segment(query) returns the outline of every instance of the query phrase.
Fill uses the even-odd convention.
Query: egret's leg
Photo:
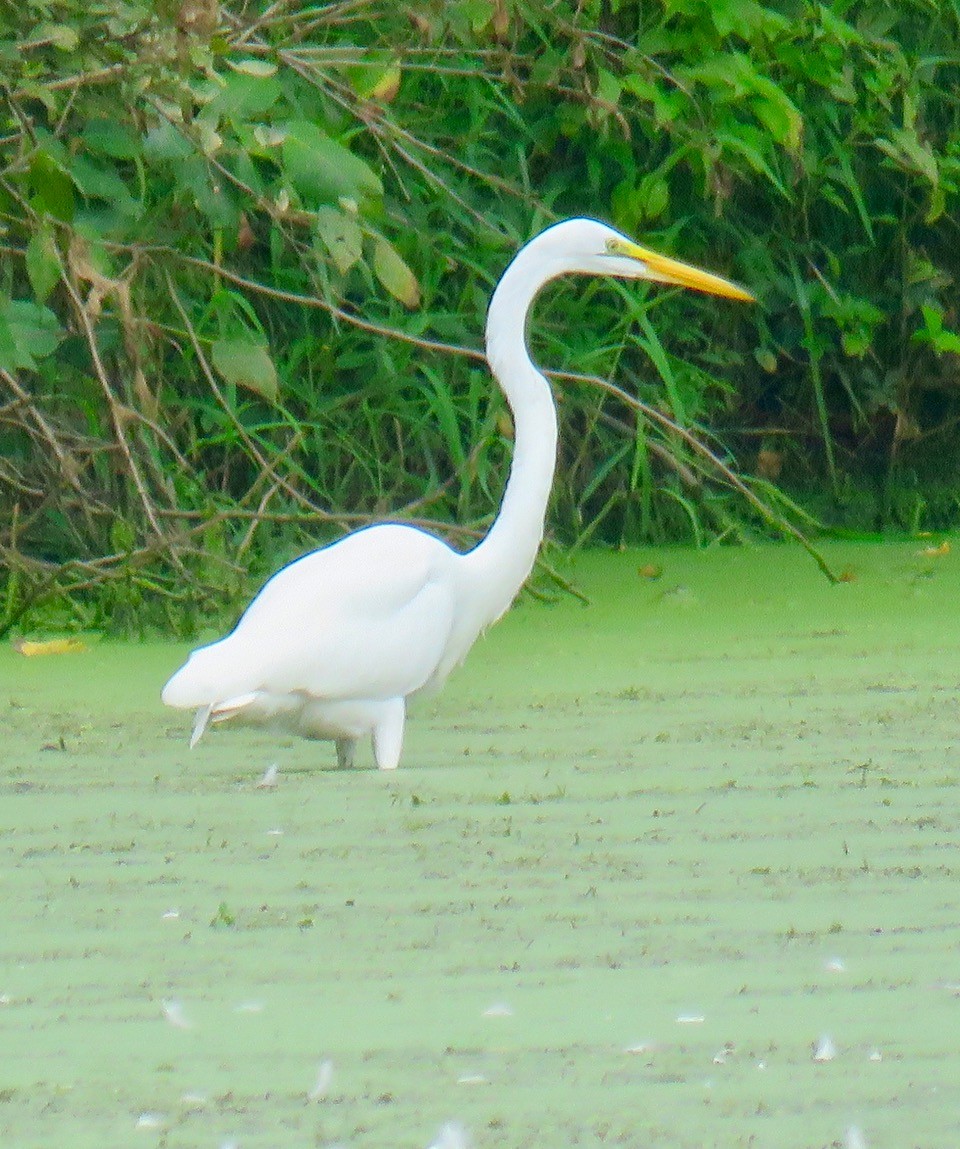
[[[354,764],[354,756],[357,743],[356,739],[350,738],[340,738],[335,741],[338,769],[351,769]]]
[[[402,748],[405,717],[405,699],[401,697],[391,700],[384,704],[379,721],[374,728],[372,737],[374,757],[377,765],[381,770],[394,770],[398,765]]]

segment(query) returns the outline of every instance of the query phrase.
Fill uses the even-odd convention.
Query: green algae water
[[[569,572],[593,602],[522,603],[477,646],[441,696],[414,712],[398,773],[373,771],[368,749],[354,772],[335,771],[333,748],[259,730],[218,728],[189,752],[189,717],[162,709],[158,690],[185,653],[183,647],[100,644],[85,653],[35,659],[0,652],[0,906],[0,1146],[93,1147],[551,1147],[574,1146],[955,1149],[960,1143],[960,718],[955,703],[960,677],[960,554],[923,555],[917,543],[831,546],[827,555],[851,580],[830,587],[803,552],[783,547],[580,556]],[[256,787],[275,762],[277,786]]]

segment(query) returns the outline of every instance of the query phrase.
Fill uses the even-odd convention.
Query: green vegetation
[[[315,6],[28,0],[0,11],[0,546],[3,630],[52,619],[69,626],[190,630],[204,613],[238,601],[254,577],[339,529],[387,513],[458,525],[453,536],[467,542],[492,513],[508,456],[509,422],[476,351],[489,288],[513,250],[543,223],[568,214],[596,214],[661,248],[749,283],[763,303],[750,311],[665,292],[578,282],[551,290],[539,311],[536,341],[541,363],[616,380],[680,429],[650,419],[599,388],[564,383],[561,469],[552,512],[553,531],[567,544],[739,536],[758,520],[682,433],[692,431],[793,518],[772,482],[826,522],[859,528],[945,526],[958,521],[956,270],[960,129],[957,9],[945,3],[780,4],[662,0],[659,4],[470,0],[405,6],[362,0]]]

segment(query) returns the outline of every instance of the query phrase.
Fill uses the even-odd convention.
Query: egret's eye
[[[637,259],[637,253],[631,250],[629,245],[625,242],[615,237],[606,239],[605,244],[606,254],[620,258],[626,257],[632,259]]]

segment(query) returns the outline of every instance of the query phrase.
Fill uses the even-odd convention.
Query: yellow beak
[[[643,263],[647,269],[649,278],[656,281],[677,285],[707,293],[747,302],[756,302],[755,297],[744,289],[721,277],[662,255],[626,240],[611,240],[609,247],[613,253],[630,257]]]

